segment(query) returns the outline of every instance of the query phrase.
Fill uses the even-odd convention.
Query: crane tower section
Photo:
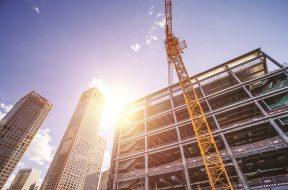
[[[188,110],[192,124],[201,154],[209,180],[212,189],[225,189],[229,190],[234,189],[232,185],[226,170],[214,139],[202,108],[194,88],[187,71],[181,55],[183,49],[187,47],[185,41],[179,42],[178,38],[175,37],[172,31],[172,0],[165,0],[166,35],[166,39],[165,42],[168,60],[168,64],[173,64],[175,68]],[[216,153],[216,156],[212,156],[211,157],[212,153]]]

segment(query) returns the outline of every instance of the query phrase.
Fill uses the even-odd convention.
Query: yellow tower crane
[[[233,188],[230,180],[224,165],[213,136],[202,108],[194,88],[184,64],[181,54],[183,49],[187,47],[185,41],[179,42],[178,38],[173,35],[172,28],[172,0],[165,0],[165,7],[166,29],[166,37],[165,42],[167,55],[168,59],[169,77],[169,84],[173,83],[172,82],[172,69],[171,65],[174,65],[180,84],[183,93],[190,117],[195,134],[201,154],[209,180],[210,185],[213,190],[218,189],[232,190]],[[212,156],[213,153],[217,155]]]

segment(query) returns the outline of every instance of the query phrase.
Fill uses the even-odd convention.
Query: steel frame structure
[[[182,164],[176,167],[181,167],[174,171],[182,170],[184,175],[185,188],[195,186],[196,182],[191,177],[191,168],[200,167],[197,163],[191,163],[191,159],[185,156],[187,147],[197,142],[195,137],[191,136],[187,139],[180,134],[185,125],[189,124],[191,120],[187,118],[183,120],[177,120],[176,116],[178,112],[185,109],[186,104],[178,104],[175,99],[175,94],[182,91],[179,84],[175,84],[131,103],[128,109],[132,110],[136,108],[144,110],[144,117],[134,122],[126,122],[127,115],[125,119],[119,122],[120,128],[116,131],[111,164],[111,173],[109,183],[110,189],[121,189],[120,184],[128,180],[142,179],[141,183],[146,190],[151,189],[151,184],[153,180],[153,169],[150,165],[152,161],[150,157],[161,152],[179,148],[181,157],[180,157]],[[212,130],[214,138],[220,139],[224,142],[227,153],[223,158],[230,168],[233,167],[236,172],[233,176],[234,181],[232,186],[244,188],[243,182],[249,185],[250,181],[247,182],[247,177],[243,170],[243,166],[238,161],[243,159],[243,156],[254,155],[258,152],[278,150],[283,150],[287,145],[288,140],[287,135],[283,132],[283,128],[277,131],[281,126],[279,122],[281,118],[288,117],[288,110],[271,114],[267,114],[267,110],[263,101],[288,92],[288,87],[284,86],[271,92],[250,96],[240,101],[216,109],[212,106],[205,113],[207,119],[218,121],[221,114],[230,112],[236,109],[252,104],[256,106],[258,101],[260,109],[263,108],[264,112],[261,117],[249,121],[226,127],[220,123],[217,128]],[[250,52],[202,73],[197,74],[191,78],[192,84],[198,86],[198,94],[202,89],[204,93],[198,98],[201,104],[206,102],[213,103],[214,99],[224,94],[233,92],[251,86],[259,81],[271,80],[280,75],[286,75],[286,69],[270,57],[259,49]],[[269,149],[261,148],[258,150],[251,148],[250,154],[243,152],[240,154],[236,152],[237,148],[232,147],[226,136],[232,133],[237,133],[243,130],[251,130],[257,126],[270,124],[272,127],[282,139],[282,143]],[[240,78],[237,73],[240,67],[246,67],[246,65],[256,64],[257,59],[261,61],[264,67],[266,67],[266,62],[274,63],[279,69],[268,73],[267,67],[265,73],[246,80],[241,80],[232,85],[211,93],[207,93],[206,81],[211,79],[212,82],[220,75],[225,73],[232,77]],[[151,136],[158,136],[164,133],[172,130],[176,130],[178,140],[169,144],[151,149],[149,144],[151,144]],[[137,170],[138,173],[133,173],[133,178],[129,178],[129,175],[122,172],[120,170],[126,160],[141,159],[143,159],[143,173]],[[168,95],[172,107],[165,109],[165,111],[149,115],[149,108],[154,101],[159,101]],[[150,130],[149,121],[161,118],[168,114],[172,114],[175,119],[175,123],[167,125],[155,130]],[[132,151],[122,155],[121,150],[124,144],[130,144],[135,142],[140,143],[139,139],[143,139],[144,150]],[[126,130],[132,130],[135,128],[138,134],[132,134],[126,137],[123,132]],[[146,126],[142,133],[139,128],[140,125]],[[240,186],[235,183],[236,178]],[[274,126],[272,121],[277,122]],[[222,146],[220,153],[224,150]]]

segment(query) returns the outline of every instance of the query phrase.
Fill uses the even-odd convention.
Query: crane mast
[[[166,29],[165,31],[166,35],[165,46],[166,44],[166,51],[168,59],[168,67],[174,65],[179,81],[185,100],[191,121],[195,134],[202,158],[205,166],[206,172],[208,176],[210,185],[213,190],[218,189],[232,190],[233,188],[219,152],[207,121],[206,117],[189,76],[182,58],[181,54],[183,49],[187,47],[185,41],[179,42],[178,38],[175,37],[172,31],[172,0],[165,0],[165,7]],[[170,77],[171,71],[169,68],[169,81],[171,76]]]

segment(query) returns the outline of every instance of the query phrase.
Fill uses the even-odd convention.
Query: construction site
[[[186,45],[185,41],[179,41],[172,31],[172,0],[165,0],[165,8],[166,36],[165,43],[168,61],[168,87],[132,102],[125,108],[119,121],[115,134],[108,188],[112,190],[121,189],[148,190],[185,189],[189,190],[194,189],[212,190],[221,189],[225,190],[242,189],[283,190],[288,188],[288,97],[288,90],[287,67],[282,65],[265,53],[259,48],[203,72],[190,77],[181,56]],[[180,83],[172,84],[174,67]]]
[[[278,186],[288,189],[288,140],[287,136],[288,112],[288,83],[287,74],[284,67],[271,58],[259,49],[257,49],[195,76],[191,78],[224,163],[234,188],[243,190],[245,185],[250,189],[272,189]],[[176,84],[149,95],[129,104],[116,132],[112,160],[110,182],[110,189],[210,189],[209,183],[194,133],[192,129],[191,122],[179,84]],[[268,71],[268,64],[274,64],[279,68],[273,71]],[[210,154],[211,158],[216,155]]]

